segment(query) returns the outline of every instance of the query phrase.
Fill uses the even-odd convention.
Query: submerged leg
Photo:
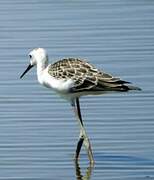
[[[77,145],[75,157],[75,160],[78,160],[80,152],[84,139],[83,137],[80,137],[78,142]]]
[[[74,107],[74,111],[78,121],[80,128],[80,133],[79,140],[77,146],[75,158],[77,162],[78,161],[79,156],[82,145],[83,143],[85,147],[86,148],[89,159],[91,164],[94,164],[94,162],[91,146],[90,141],[88,137],[85,129],[83,123],[81,114],[80,107],[79,99],[77,98],[76,97],[75,102],[72,103],[73,107]]]
[[[89,168],[88,166],[84,175],[82,175],[82,169],[80,167],[79,162],[75,162],[75,166],[76,176],[76,180],[90,180],[91,178],[92,173],[93,169],[93,166],[89,165]]]

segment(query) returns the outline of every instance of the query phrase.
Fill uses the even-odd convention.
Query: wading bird
[[[43,85],[56,91],[60,95],[68,100],[71,104],[73,108],[78,121],[80,127],[80,131],[79,140],[77,144],[76,152],[75,157],[76,162],[78,161],[81,148],[83,143],[86,148],[90,163],[90,164],[94,164],[94,160],[91,146],[90,141],[86,132],[83,122],[81,114],[79,99],[81,96],[88,95],[95,95],[102,94],[106,92],[116,91],[125,92],[131,90],[140,90],[140,88],[131,85],[127,85],[130,83],[119,79],[121,78],[114,77],[110,74],[104,72],[97,69],[92,65],[85,61],[77,58],[66,58],[58,61],[52,64],[48,64],[48,56],[46,50],[42,48],[35,48],[29,53],[30,63],[28,67],[20,77],[21,79],[35,64],[37,68],[37,76],[39,83]]]

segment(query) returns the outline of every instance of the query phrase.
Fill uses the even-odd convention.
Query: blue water
[[[139,180],[154,179],[154,76],[154,1],[136,0],[131,1],[119,0],[101,0],[71,1],[65,0],[61,1],[47,0],[13,0],[1,0],[0,5],[0,100],[0,180],[16,180],[20,179],[29,180],[62,180],[83,179],[82,176],[86,176],[85,179],[98,180]],[[25,69],[29,61],[27,54],[35,47],[43,47],[47,49],[51,63],[63,57],[78,57],[86,59],[100,69],[113,74],[142,88],[141,92],[120,93],[110,94],[102,96],[90,96],[81,98],[81,105],[84,122],[93,146],[94,156],[96,163],[94,169],[89,168],[88,160],[85,150],[82,150],[79,167],[75,167],[73,159],[79,132],[79,128],[69,103],[59,97],[53,92],[39,85],[37,81],[35,68],[28,73],[22,81],[19,77]]]

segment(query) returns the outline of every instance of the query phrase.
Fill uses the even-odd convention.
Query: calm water
[[[48,0],[40,1],[42,0],[1,0],[0,5],[0,120],[0,180],[16,180],[20,179],[29,180],[69,180],[82,179],[82,174],[86,179],[97,180],[139,180],[154,179],[154,2],[147,0],[94,0],[75,0],[71,1],[67,0],[60,1]],[[88,160],[85,152],[83,149],[79,167],[75,167],[72,161],[75,149],[79,131],[78,126],[70,106],[65,100],[61,99],[53,92],[40,86],[37,82],[35,69],[28,73],[22,81],[19,77],[26,67],[28,63],[27,53],[34,47],[43,47],[47,49],[51,62],[63,57],[77,57],[86,58],[97,67],[111,73],[135,84],[142,88],[142,92],[119,93],[96,97],[91,96],[82,98],[81,103],[85,125],[92,142],[96,164],[93,170],[88,167]]]

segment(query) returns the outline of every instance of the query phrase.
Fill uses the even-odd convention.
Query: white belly
[[[61,79],[57,79],[53,77],[49,74],[45,72],[44,72],[40,78],[38,78],[38,80],[40,83],[41,84],[49,88],[51,88],[57,92],[61,94],[65,94],[69,92],[70,89],[73,85],[73,80],[69,79],[67,80]]]

